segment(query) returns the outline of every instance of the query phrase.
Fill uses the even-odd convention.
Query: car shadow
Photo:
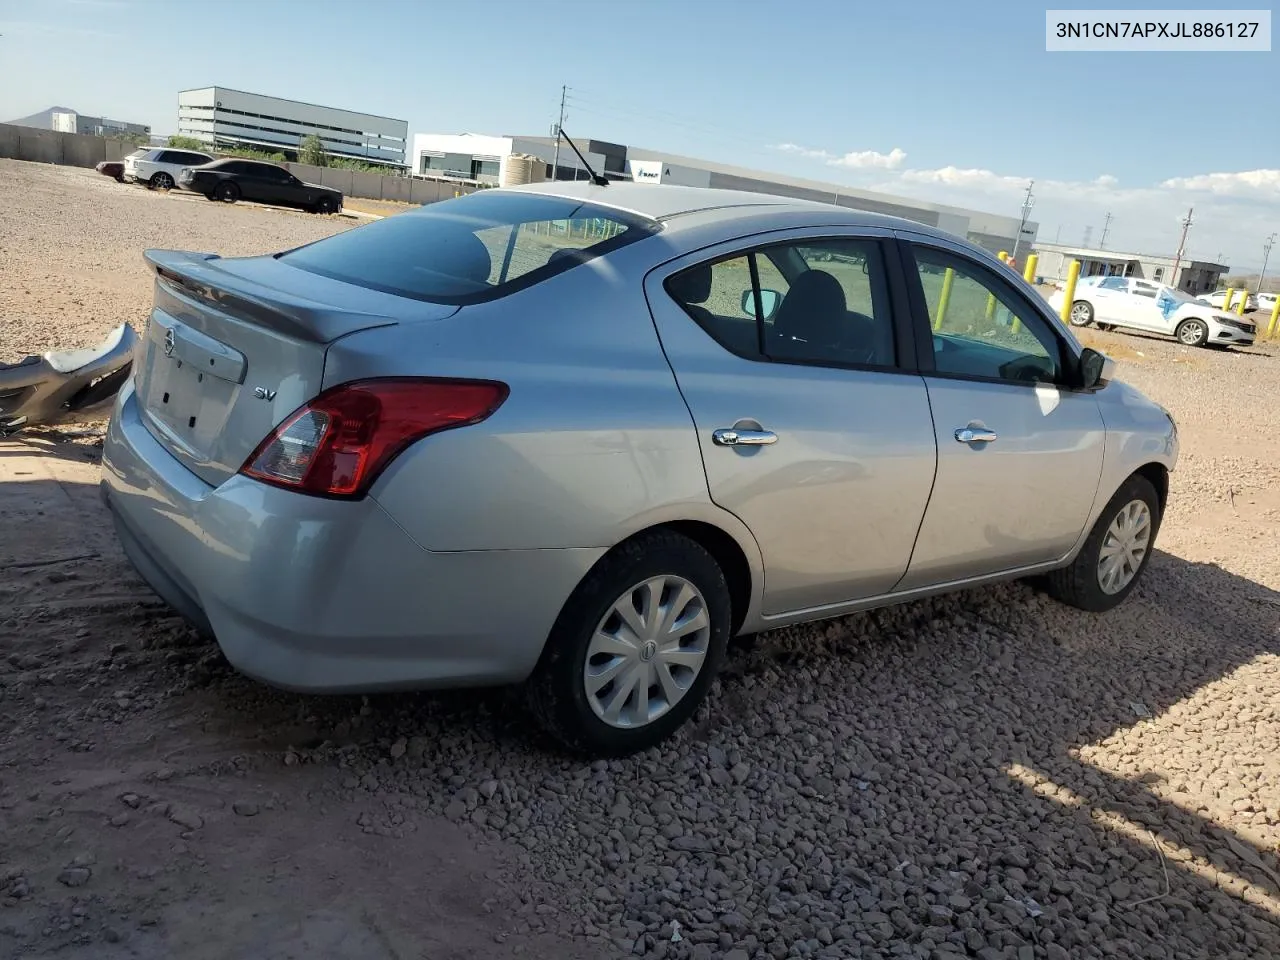
[[[1144,579],[1121,607],[1101,617],[1062,607],[1022,583],[977,589],[769,634],[733,650],[708,705],[667,746],[609,767],[619,782],[646,777],[658,758],[671,763],[673,790],[753,791],[757,782],[715,788],[704,772],[748,738],[762,755],[793,756],[796,744],[811,744],[813,764],[831,784],[830,794],[818,794],[787,767],[754,774],[776,791],[772,801],[800,816],[838,817],[850,832],[827,842],[869,892],[890,900],[936,888],[984,905],[984,942],[1000,951],[1056,943],[1071,956],[1091,954],[1106,940],[1118,956],[1280,957],[1280,867],[1273,847],[1276,811],[1229,806],[1246,771],[1225,769],[1206,778],[1191,764],[1213,762],[1214,724],[1275,724],[1275,716],[1236,720],[1228,711],[1203,724],[1180,713],[1200,697],[1228,698],[1238,674],[1280,654],[1280,594],[1213,564],[1192,563],[1157,549]],[[188,655],[154,639],[132,651],[139,671],[187,671],[185,697],[201,698],[203,730],[210,739],[335,759],[351,747],[387,758],[388,746],[419,738],[415,788],[446,801],[459,778],[468,783],[486,769],[573,770],[531,728],[516,690],[312,698],[270,691],[237,675],[213,653]],[[18,479],[0,485],[0,520],[24,524],[25,543],[56,545],[58,537],[109,538],[109,521],[90,484]],[[91,631],[122,636],[110,610],[88,606],[78,612]],[[108,565],[114,593],[144,588],[118,556]],[[76,506],[75,523],[49,507],[61,497]],[[656,864],[674,864],[674,853],[659,845],[647,853]],[[83,565],[78,579],[46,589],[83,589],[90,574]],[[1185,756],[1168,754],[1168,742],[1194,741]],[[133,613],[136,618],[169,618],[155,607]],[[743,897],[762,879],[743,876]],[[16,573],[0,592],[15,597]]]

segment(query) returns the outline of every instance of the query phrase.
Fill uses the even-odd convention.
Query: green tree
[[[327,157],[321,140],[317,135],[313,134],[304,138],[299,145],[298,154],[298,161],[305,164],[323,167],[327,165]]]
[[[171,135],[168,139],[168,146],[177,149],[206,151],[208,146],[204,142],[192,137],[181,135]]]

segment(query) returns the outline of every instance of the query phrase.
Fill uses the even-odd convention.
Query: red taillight
[[[482,422],[504,402],[509,392],[505,384],[490,381],[390,378],[351,382],[329,389],[288,416],[253,452],[239,472],[265,482],[301,492],[330,497],[361,497],[394,457],[413,442],[435,432]]]

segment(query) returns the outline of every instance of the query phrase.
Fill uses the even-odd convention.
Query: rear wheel
[[[236,184],[228,182],[222,182],[214,189],[214,198],[219,201],[229,203],[234,203],[240,198],[240,190]]]
[[[171,175],[166,172],[161,171],[153,175],[148,182],[149,187],[153,189],[168,190],[172,189],[175,183]]]
[[[1043,579],[1049,595],[1062,602],[1089,612],[1103,612],[1120,604],[1134,588],[1149,561],[1161,520],[1159,497],[1152,483],[1141,475],[1133,475],[1125,482],[1104,508],[1076,559],[1070,566],[1053,572]]]
[[[1073,303],[1069,315],[1069,321],[1071,325],[1079,327],[1087,326],[1093,321],[1094,313],[1092,306],[1086,301],[1078,300]]]
[[[1206,325],[1203,321],[1196,319],[1188,319],[1181,322],[1175,331],[1175,335],[1180,342],[1189,346],[1204,346],[1208,339],[1208,330]]]
[[[696,542],[674,532],[654,531],[621,545],[599,562],[567,600],[526,689],[530,708],[542,727],[570,751],[596,756],[623,756],[654,746],[668,737],[690,717],[704,699],[723,658],[731,626],[731,601],[725,575],[710,554]]]

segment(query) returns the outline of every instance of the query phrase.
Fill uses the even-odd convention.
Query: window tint
[[[949,253],[917,246],[914,253],[933,331],[934,365],[938,373],[1020,382],[1056,382],[1060,376],[1060,348],[1053,330],[1037,313],[981,265]]]
[[[766,248],[756,260],[768,259],[789,277],[789,285],[771,316],[765,318],[765,349],[769,358],[857,365],[892,366],[895,361],[893,330],[879,241],[832,239]]]
[[[1098,284],[1099,288],[1119,292],[1127,292],[1129,286],[1124,279],[1120,277],[1107,277]]]
[[[732,352],[753,359],[761,359],[759,328],[756,319],[749,256],[743,255],[708,265],[703,264],[688,269],[666,280],[666,288],[669,294],[707,333]],[[770,281],[761,276],[762,285],[768,287]]]
[[[851,366],[892,366],[895,362],[894,337],[879,241],[833,239],[770,246],[732,258],[692,267],[668,279],[666,290],[704,330],[726,348],[746,358]],[[758,291],[752,284],[751,270],[753,263],[759,283]]]
[[[660,225],[646,218],[565,198],[528,194],[483,191],[466,197],[444,201],[321,240],[278,256],[290,265],[338,280],[398,295],[451,304],[473,303],[507,294],[569,269],[579,263],[659,231]]]
[[[1144,297],[1155,298],[1157,291],[1157,287],[1151,284],[1144,283],[1140,281],[1134,281],[1131,293]]]

